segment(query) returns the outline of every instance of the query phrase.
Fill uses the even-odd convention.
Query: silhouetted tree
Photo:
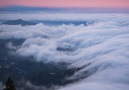
[[[8,78],[6,82],[6,88],[2,90],[16,90],[12,80],[10,79],[12,78]]]

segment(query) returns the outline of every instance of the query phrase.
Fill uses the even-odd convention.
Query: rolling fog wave
[[[36,19],[40,19],[63,20],[84,20],[82,21],[89,20],[93,21],[96,23],[86,26],[84,24],[78,25],[71,24],[67,25],[63,24],[64,25],[54,26],[50,26],[42,24],[41,23],[36,25],[31,26],[11,25],[0,25],[0,39],[25,39],[25,40],[20,46],[16,46],[12,44],[8,43],[8,48],[9,48],[15,53],[19,55],[28,57],[30,56],[34,57],[37,62],[41,61],[44,62],[67,62],[72,64],[68,68],[75,67],[84,67],[84,68],[78,71],[72,76],[67,78],[68,79],[80,79],[80,80],[74,83],[62,87],[58,90],[128,90],[129,88],[129,76],[128,78],[129,72],[129,36],[129,15],[125,14],[82,14],[84,15],[73,14],[67,15],[65,14],[47,15],[44,17],[40,15],[28,15],[27,16],[18,14],[20,15],[16,17],[11,16],[13,15],[9,15],[10,17],[8,17],[2,16],[6,18],[6,19],[11,17],[12,18],[10,19],[22,18],[28,20],[32,19],[32,16]]]

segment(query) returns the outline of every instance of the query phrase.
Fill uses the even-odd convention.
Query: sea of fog
[[[116,13],[118,14],[113,13],[89,14],[82,14],[48,13],[27,14],[15,13],[4,13],[0,15],[0,23],[10,20],[20,19],[32,22],[36,22],[38,24],[29,26],[29,25],[25,26],[17,25],[8,25],[0,24],[0,47],[1,45],[0,51],[0,88],[5,88],[4,83],[7,78],[5,76],[13,76],[13,74],[10,75],[11,71],[14,71],[15,75],[21,75],[22,81],[26,81],[25,83],[27,87],[26,90],[28,90],[27,88],[32,88],[35,90],[78,90],[129,90],[129,14],[121,13]],[[53,82],[52,85],[46,87],[47,84],[38,84],[41,80],[48,83],[55,79],[53,78],[47,81],[46,81],[45,77],[47,70],[52,71],[49,73],[53,76],[56,69],[57,71],[57,66],[59,70],[64,70],[63,72],[60,71],[55,73],[58,75],[56,81],[59,78],[71,82],[60,84],[60,82]],[[65,70],[60,68],[63,67],[68,70],[75,69],[73,73],[67,76],[67,70],[66,73],[66,75],[61,78],[59,73],[63,73]],[[36,81],[27,78],[34,74],[36,78],[41,77],[37,81],[37,83],[32,83]],[[50,68],[40,74],[36,75],[35,73],[40,73],[45,67]],[[27,60],[31,61],[30,57],[34,63],[30,64],[26,64]],[[19,88],[16,86],[18,90],[25,90],[23,86]],[[18,60],[11,59],[11,55]],[[16,68],[21,69],[19,74],[19,70],[15,70]],[[39,72],[35,70],[37,66],[37,70],[41,69]],[[56,67],[52,65],[50,65],[55,63]],[[42,67],[41,63],[46,66]],[[23,74],[28,72],[30,74]],[[22,66],[20,63],[17,62],[22,62]],[[9,65],[6,63],[10,62]],[[24,79],[27,75],[29,76]],[[13,78],[15,83],[15,78]],[[45,75],[42,77],[41,75]]]

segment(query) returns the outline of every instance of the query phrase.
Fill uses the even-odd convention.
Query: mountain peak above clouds
[[[23,19],[18,19],[16,20],[10,20],[2,23],[2,24],[9,25],[20,25],[24,26],[29,25],[33,25],[37,24],[32,22],[21,20]]]

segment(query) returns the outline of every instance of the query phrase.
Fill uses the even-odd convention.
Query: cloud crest
[[[129,18],[128,14],[102,14],[102,16],[99,15],[101,14],[95,14],[90,16],[89,14],[71,14],[67,16],[66,14],[57,14],[53,16],[52,16],[48,14],[49,19],[45,17],[45,19],[49,20],[83,20],[83,21],[87,20],[94,21],[95,23],[91,25],[85,26],[84,24],[78,25],[77,26],[72,24],[68,25],[50,26],[42,24],[38,24],[33,26],[25,26],[25,27],[18,25],[12,25],[14,26],[6,25],[0,25],[0,39],[25,39],[25,40],[19,48],[16,48],[16,53],[20,55],[27,56],[31,56],[35,58],[35,60],[39,61],[48,62],[66,62],[71,63],[70,67],[80,67],[88,65],[88,66],[77,72],[71,77],[67,79],[74,79],[84,77],[83,79],[76,83],[63,87],[58,90],[128,90],[129,88],[129,77],[128,79],[129,71],[128,72],[129,64],[129,42],[128,44],[129,38]],[[28,14],[27,17],[20,15],[15,18],[21,18],[29,20],[33,19]],[[39,15],[31,15],[36,17],[33,17],[39,19],[44,19],[44,18]],[[14,19],[14,17],[10,15],[11,18]],[[90,74],[87,78],[86,74]]]

